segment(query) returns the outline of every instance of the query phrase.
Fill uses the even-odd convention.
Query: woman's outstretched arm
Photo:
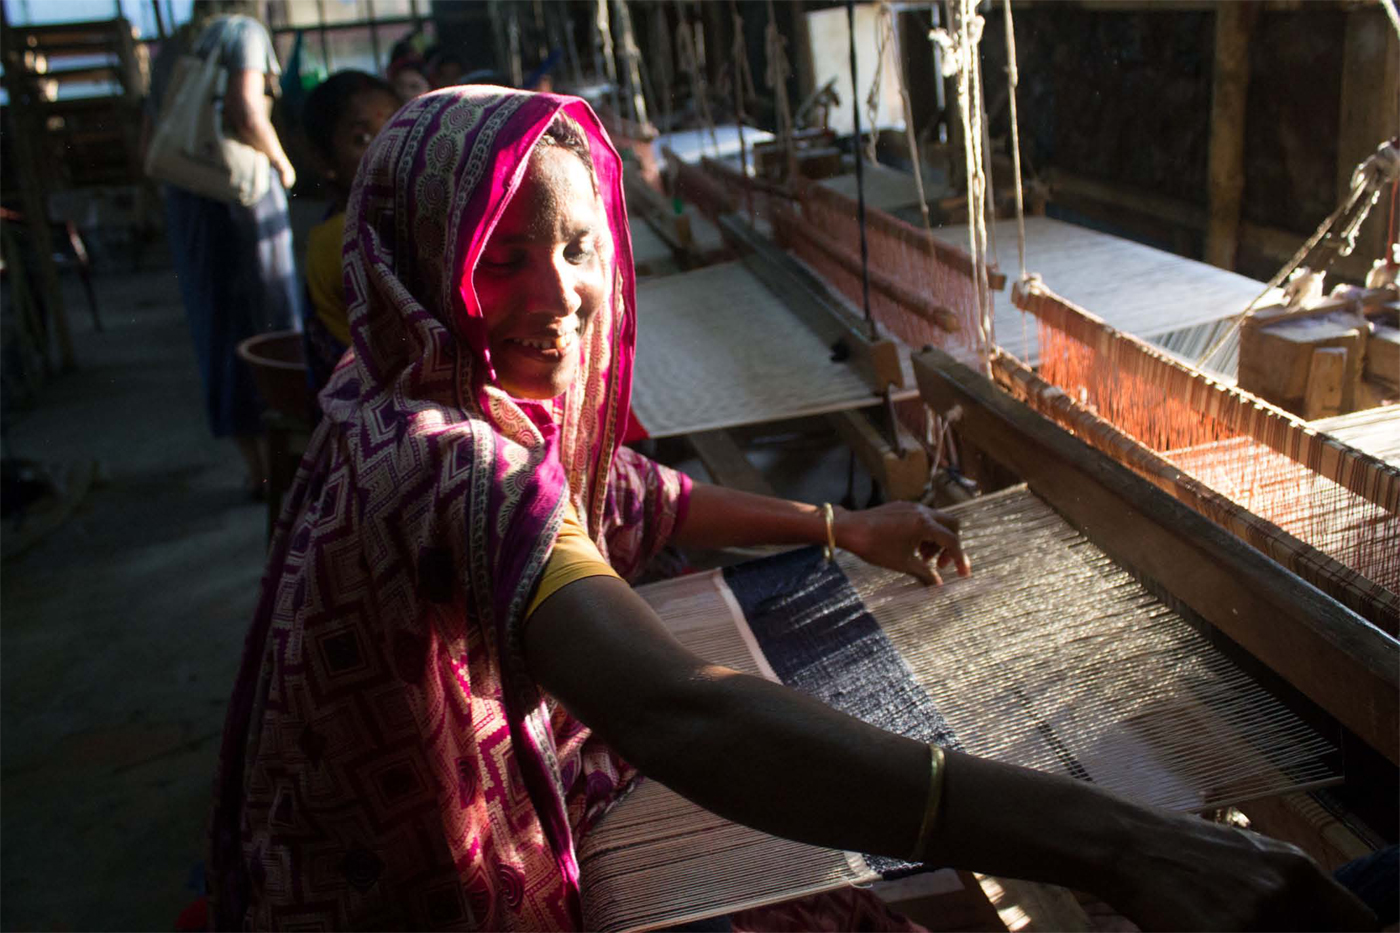
[[[835,506],[833,526],[837,545],[874,564],[912,574],[927,583],[941,582],[937,568],[952,565],[965,576],[971,569],[959,543],[957,517],[910,502],[893,502],[871,509],[854,512]],[[707,548],[751,546],[766,544],[826,544],[826,523],[821,507],[696,482],[691,491],[686,517],[671,539],[679,546]]]
[[[538,682],[644,772],[710,810],[764,831],[819,845],[906,857],[915,850],[930,781],[929,753],[923,744],[870,727],[785,687],[706,663],[678,645],[642,598],[614,577],[590,577],[566,585],[542,603],[527,623],[527,659]],[[1076,887],[1097,894],[1148,929],[1360,929],[1372,924],[1367,911],[1296,848],[1190,817],[1143,808],[1083,783],[957,754],[946,756],[943,800],[926,851],[932,863]]]

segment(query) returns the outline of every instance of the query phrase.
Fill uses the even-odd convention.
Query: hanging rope
[[[608,0],[595,0],[595,30],[597,34],[595,45],[595,67],[601,55],[602,72],[610,85],[610,97],[614,114],[620,118],[621,112],[616,64],[611,33],[611,27]]]
[[[765,36],[766,63],[765,84],[773,93],[776,107],[776,119],[779,141],[785,157],[785,179],[792,179],[796,174],[796,159],[793,135],[793,120],[787,90],[787,78],[789,67],[785,50],[787,41],[778,28],[774,0],[767,0],[769,19]]]
[[[861,264],[862,292],[862,307],[872,340],[876,339],[877,332],[871,309],[869,294],[869,258],[864,183],[863,159],[860,142],[861,138],[860,105],[854,89],[859,87],[855,35],[854,0],[847,0],[848,37],[850,72],[852,88],[852,109],[854,125],[854,146],[858,201],[858,216]]]
[[[680,68],[690,76],[693,95],[700,115],[702,124],[708,131],[716,156],[720,153],[715,124],[708,102],[709,95],[705,77],[703,64],[696,50],[689,22],[682,8],[677,29],[677,53],[680,60]]]
[[[1026,238],[1024,210],[1022,171],[1017,108],[1017,94],[1019,83],[1019,74],[1014,32],[1014,24],[1010,0],[1003,0],[1008,63],[1007,68],[1016,216],[1017,223],[1019,280],[1016,287],[1022,289],[1029,287],[1035,278],[1028,274],[1026,266]],[[1022,347],[1029,348],[1027,329],[1029,314],[1023,307],[1020,312]]]
[[[978,306],[976,348],[985,373],[990,371],[990,357],[994,342],[994,328],[990,290],[987,273],[986,175],[984,170],[983,129],[984,119],[978,48],[985,21],[975,13],[975,0],[949,0],[953,19],[948,28],[931,29],[929,37],[943,51],[942,68],[944,76],[956,76],[959,108],[964,139],[964,151],[968,193],[968,223],[969,251],[973,260]]]
[[[907,145],[912,163],[917,195],[924,229],[931,237],[932,233],[931,215],[922,177],[922,161],[920,156],[918,142],[914,127],[911,102],[904,79],[903,67],[894,69],[902,106]],[[889,36],[896,49],[899,49],[896,15],[894,10],[887,0],[881,0],[882,27],[888,30]]]
[[[879,9],[879,22],[877,28],[877,44],[876,67],[871,87],[866,99],[867,112],[870,128],[868,137],[865,141],[867,159],[873,164],[878,164],[877,150],[879,133],[878,126],[880,111],[880,103],[887,48],[893,33],[890,23],[891,15],[888,3],[882,0]]]

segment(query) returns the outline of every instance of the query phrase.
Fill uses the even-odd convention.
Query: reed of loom
[[[1396,630],[1400,588],[1400,469],[1315,430],[1291,414],[1234,387],[1216,381],[1130,335],[1122,333],[1043,286],[1015,290],[1013,301],[1040,323],[1041,379],[1069,394],[1070,400],[1122,433],[1115,437],[1097,428],[1103,449],[1156,481],[1164,479],[1162,460],[1191,479],[1190,483],[1169,482],[1169,490],[1252,543],[1265,539],[1264,551],[1388,631]],[[1124,440],[1146,448],[1141,454],[1124,446]]]

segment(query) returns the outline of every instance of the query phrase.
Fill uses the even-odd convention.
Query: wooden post
[[[1383,141],[1400,134],[1400,42],[1382,10],[1374,5],[1347,10],[1346,16],[1338,131],[1337,202],[1346,196],[1355,166],[1373,153]],[[1384,196],[1358,231],[1356,254],[1366,266],[1383,255],[1386,235],[1387,201]]]
[[[21,44],[14,40],[7,19],[0,16],[0,45],[4,53],[5,76],[4,83],[10,98],[7,154],[15,160],[21,185],[22,203],[38,267],[39,289],[44,301],[46,321],[57,343],[61,371],[67,372],[77,368],[66,316],[60,280],[54,257],[54,244],[49,221],[47,187],[39,149],[45,133],[38,86],[24,62]],[[43,351],[46,364],[49,358],[49,348],[45,346]]]
[[[1205,261],[1233,271],[1238,241],[1241,205],[1244,183],[1244,151],[1246,108],[1249,77],[1249,38],[1258,9],[1252,2],[1220,3],[1216,9],[1215,43],[1208,181],[1209,187],[1209,224],[1206,237]]]

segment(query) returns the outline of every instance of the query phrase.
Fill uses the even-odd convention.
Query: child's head
[[[410,51],[392,59],[386,71],[386,77],[402,101],[406,102],[433,89],[426,75],[426,66],[422,57],[415,52]]]
[[[361,158],[375,136],[401,104],[391,85],[379,78],[364,72],[348,70],[335,73],[311,91],[303,106],[303,127],[319,167],[326,180],[343,195],[349,191]]]

